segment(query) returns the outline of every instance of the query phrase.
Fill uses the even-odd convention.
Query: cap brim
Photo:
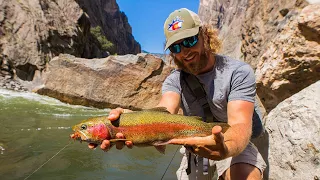
[[[179,40],[189,37],[193,36],[199,33],[199,28],[201,27],[197,26],[199,27],[195,27],[191,29],[187,29],[183,30],[178,33],[177,33],[172,36],[167,40],[166,45],[164,50],[167,50],[170,45]]]

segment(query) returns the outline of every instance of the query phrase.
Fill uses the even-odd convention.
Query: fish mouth
[[[79,140],[81,142],[82,141],[86,141],[90,138],[87,137],[87,135],[80,131],[78,131],[74,132],[74,133],[70,135],[70,139],[71,138],[75,140]]]
[[[81,144],[83,141],[88,143],[101,144],[102,142],[103,141],[99,141],[89,138],[87,135],[80,131],[77,131],[72,134],[70,134],[70,138],[75,140],[80,141]]]

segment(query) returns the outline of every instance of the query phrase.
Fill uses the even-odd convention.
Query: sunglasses
[[[190,48],[196,45],[198,41],[198,35],[194,35],[196,36],[193,36],[186,38],[181,42],[177,44],[171,44],[173,45],[169,46],[169,50],[173,53],[180,53],[181,51],[181,45],[187,48]]]

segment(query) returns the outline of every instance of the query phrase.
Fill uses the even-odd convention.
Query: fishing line
[[[40,169],[51,160],[56,156],[63,150],[72,143],[71,142],[71,141],[61,149],[54,155],[44,163],[38,168],[34,171],[28,176],[23,180],[26,180],[27,179],[36,172]]]
[[[179,148],[179,146],[178,146],[172,158],[165,171],[161,178],[161,180],[163,179],[167,171],[173,160],[176,155],[177,152]]]

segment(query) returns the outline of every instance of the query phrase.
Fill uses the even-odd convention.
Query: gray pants
[[[246,148],[242,153],[235,157],[231,157],[220,161],[216,161],[210,160],[209,161],[210,166],[208,170],[208,174],[204,175],[203,170],[203,165],[202,158],[198,158],[198,162],[196,164],[194,161],[195,156],[192,153],[191,158],[191,173],[187,176],[186,170],[188,167],[188,156],[189,152],[183,147],[180,149],[180,153],[184,155],[183,156],[180,166],[176,173],[178,180],[209,180],[216,179],[224,173],[228,168],[234,164],[239,163],[245,163],[250,164],[258,168],[261,172],[262,175],[265,168],[266,168],[266,164],[261,155],[258,151],[254,144],[250,142]]]

